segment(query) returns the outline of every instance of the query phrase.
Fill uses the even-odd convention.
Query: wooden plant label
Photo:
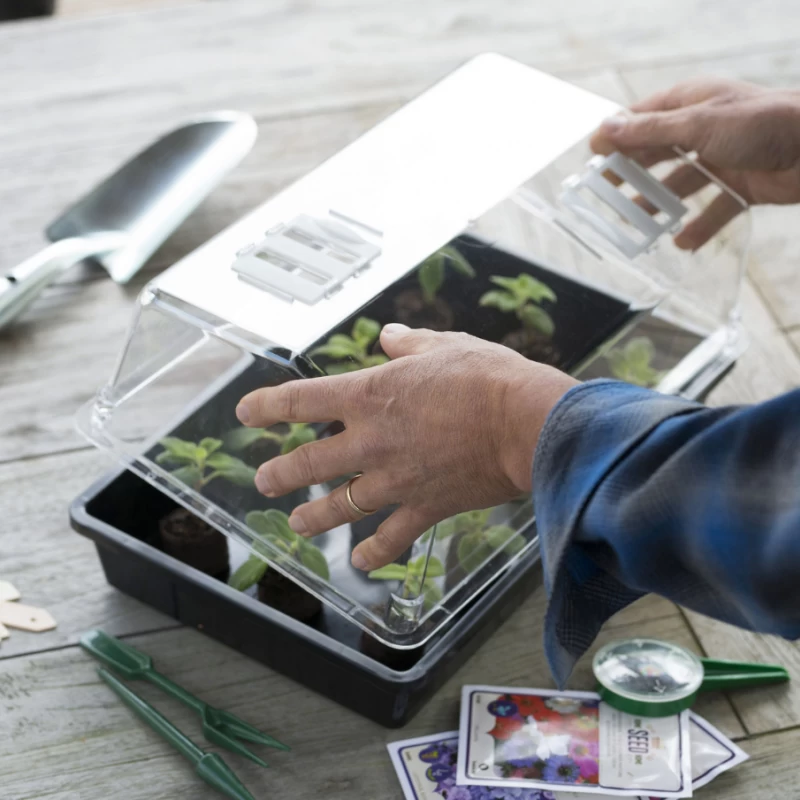
[[[33,632],[41,632],[56,628],[56,622],[46,610],[13,602],[0,602],[0,624],[13,628]]]
[[[0,580],[0,602],[5,601],[14,601],[19,600],[21,595],[17,589],[8,581]]]

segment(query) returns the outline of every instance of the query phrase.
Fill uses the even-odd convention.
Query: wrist
[[[568,391],[580,382],[557,369],[531,362],[528,369],[515,376],[506,389],[503,407],[502,434],[499,438],[500,444],[500,467],[504,475],[519,493],[529,493],[531,489],[533,460],[540,434],[551,411]]]

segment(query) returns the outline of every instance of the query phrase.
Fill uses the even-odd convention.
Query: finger
[[[236,416],[242,424],[251,427],[267,427],[282,422],[329,422],[339,420],[343,418],[341,399],[344,387],[360,378],[356,373],[346,375],[299,380],[293,380],[275,387],[269,387],[255,390],[241,399],[236,409]]]
[[[709,184],[711,180],[706,173],[699,169],[696,165],[684,163],[671,172],[662,181],[663,184],[681,199],[691,196]]]
[[[412,329],[404,325],[393,323],[385,326],[381,333],[381,346],[385,353],[392,359],[413,355],[417,355],[427,352],[437,345],[441,335],[430,330],[424,329]]]
[[[672,111],[658,111],[641,113],[630,116],[616,116],[604,121],[595,135],[607,138],[615,148],[625,153],[654,148],[678,146],[687,151],[692,151],[698,148],[702,134],[702,115],[695,108],[683,108]]]
[[[255,482],[257,489],[263,494],[269,497],[281,496],[300,488],[317,485],[343,475],[359,471],[363,465],[358,463],[360,451],[354,445],[354,438],[348,431],[338,435],[302,445],[287,455],[275,457],[261,465],[256,473]]]
[[[674,149],[667,147],[662,147],[649,150],[637,150],[626,153],[627,157],[643,168],[647,169],[660,163],[666,161],[676,160],[678,156]],[[604,173],[604,177],[613,185],[618,186],[624,183],[623,179],[610,170],[608,170]],[[598,150],[595,150],[598,154],[607,155],[617,150],[610,142],[607,151],[602,153]]]
[[[726,194],[720,194],[700,215],[687,225],[675,238],[676,245],[682,249],[691,250],[697,250],[705,244],[732,220],[741,213],[744,209],[740,203],[732,197]]]
[[[313,536],[333,529],[344,524],[358,521],[365,517],[351,507],[347,500],[347,484],[337,488],[325,497],[297,507],[290,516],[289,525],[295,532],[304,536]],[[378,474],[369,473],[355,479],[350,483],[353,502],[362,510],[371,512],[392,504],[393,500],[390,481]]]
[[[687,250],[697,250],[710,240],[717,233],[740,213],[744,210],[741,204],[732,197],[726,194],[720,194],[701,214],[684,228],[675,238],[675,243],[679,248]]]
[[[691,164],[683,164],[674,170],[662,180],[663,185],[681,199],[691,196],[709,184],[711,179],[703,172]],[[660,210],[640,195],[633,200],[650,214],[655,214]]]
[[[631,105],[631,110],[636,112],[659,111],[668,111],[704,102],[712,97],[730,89],[736,82],[721,78],[701,77],[681,82],[667,89],[653,94]]]
[[[443,517],[410,507],[401,507],[390,516],[378,529],[375,534],[359,544],[353,552],[351,562],[356,569],[367,570],[376,569],[394,561],[401,555],[421,536]]]

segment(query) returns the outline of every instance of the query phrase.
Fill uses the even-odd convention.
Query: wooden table
[[[510,0],[319,0],[244,0],[156,5],[145,11],[98,16],[84,15],[0,26],[0,266],[7,268],[42,244],[42,227],[73,199],[151,138],[193,112],[229,107],[254,113],[261,135],[252,155],[163,249],[130,287],[119,288],[98,272],[78,269],[46,295],[14,332],[0,335],[0,576],[13,579],[28,602],[48,608],[60,622],[56,631],[40,635],[16,633],[0,647],[0,796],[4,800],[213,798],[182,761],[114,700],[75,641],[81,632],[98,626],[144,647],[169,675],[215,704],[236,711],[295,745],[295,752],[266,773],[237,759],[236,769],[257,797],[400,798],[400,792],[384,749],[385,741],[455,727],[459,687],[466,682],[551,686],[540,646],[544,595],[538,591],[402,732],[389,732],[107,587],[91,544],[69,531],[67,503],[109,465],[73,432],[71,414],[107,377],[122,340],[136,293],[148,277],[214,234],[247,210],[345,145],[387,113],[478,51],[500,51],[622,101],[630,101],[684,77],[710,71],[767,83],[800,85],[800,5],[793,0],[709,2],[686,0],[628,0],[545,3]],[[797,208],[760,210],[743,305],[753,344],[731,376],[713,393],[711,403],[752,402],[800,384],[800,240]],[[790,796],[800,738],[800,688],[788,687],[704,699],[698,710],[744,745],[753,760],[702,790],[701,796],[730,800]],[[779,660],[800,676],[800,650],[790,643],[736,631],[654,598],[643,601],[610,622],[602,638],[647,634],[669,638],[716,657]],[[191,714],[165,700],[169,715],[191,735],[199,732]],[[590,688],[590,671],[583,661],[572,685]]]

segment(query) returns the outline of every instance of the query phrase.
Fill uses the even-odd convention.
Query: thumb
[[[668,147],[677,146],[687,151],[694,151],[699,147],[698,124],[698,114],[696,109],[679,109],[671,111],[658,111],[634,114],[628,116],[618,115],[606,120],[601,124],[598,134],[610,141],[619,151],[645,150],[656,147]]]
[[[385,326],[382,331],[380,340],[383,351],[392,359],[399,358],[405,356],[422,354],[435,347],[441,335],[426,329],[413,329],[401,324],[393,323]]]

